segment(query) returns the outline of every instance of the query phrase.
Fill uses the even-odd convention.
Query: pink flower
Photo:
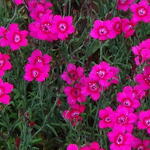
[[[150,22],[150,16],[149,18],[150,14],[150,8],[149,4],[147,0],[141,0],[139,3],[131,5],[131,7],[130,8],[133,13],[132,19],[136,22],[141,22],[142,21],[146,23]]]
[[[150,150],[150,146],[149,148],[150,144],[150,140],[142,140],[138,138],[134,137],[133,144],[132,142],[132,147],[136,150]]]
[[[110,64],[106,62],[102,61],[104,62],[99,63],[101,64],[95,65],[94,65],[89,75],[89,77],[93,79],[98,80],[100,85],[105,88],[109,87],[110,85],[114,83],[117,84],[118,82],[118,77],[119,69],[115,67],[110,66]]]
[[[135,0],[117,0],[117,9],[120,10],[127,11],[128,10],[130,6]]]
[[[0,78],[0,103],[6,104],[10,104],[10,96],[8,94],[12,92],[13,88],[14,88],[13,85],[7,82],[3,82],[2,78],[1,80]]]
[[[94,23],[93,29],[91,30],[90,35],[92,38],[102,40],[112,39],[116,37],[116,33],[113,29],[113,26],[112,21],[108,20],[104,21],[100,20],[96,20]]]
[[[44,65],[48,64],[52,61],[52,57],[47,54],[45,54],[43,55],[41,51],[42,50],[37,49],[33,51],[31,55],[28,59],[28,62],[31,64],[40,64]]]
[[[6,36],[6,34],[8,30],[4,27],[1,26],[0,29],[0,46],[3,47],[10,45],[9,44],[8,40]]]
[[[144,70],[143,73],[139,74],[138,73],[135,77],[135,81],[139,84],[139,87],[140,85],[142,89],[146,90],[150,89],[150,66],[145,66],[143,70]]]
[[[24,0],[13,0],[16,5],[19,5],[24,3]]]
[[[58,39],[62,40],[66,40],[64,39],[68,38],[69,35],[75,32],[75,27],[73,25],[73,20],[72,16],[67,16],[63,17],[59,15],[55,15],[53,19],[52,32],[55,34],[57,34]]]
[[[149,134],[150,134],[150,109],[149,109],[145,111],[141,111],[139,115],[138,128],[144,130],[142,129],[146,129]]]
[[[106,127],[111,128],[114,126],[114,112],[111,107],[106,107],[105,109],[99,110],[99,117],[101,120],[99,122],[99,128],[108,128]]]
[[[67,150],[79,150],[78,145],[74,144],[70,144],[67,146]]]
[[[119,17],[115,17],[111,20],[112,24],[112,27],[116,34],[117,35],[119,35],[122,31],[122,19]]]
[[[98,142],[93,142],[88,145],[81,147],[80,150],[103,150],[105,149],[101,148]]]
[[[121,103],[121,105],[129,109],[130,110],[136,109],[140,106],[140,102],[139,101],[135,96],[133,92],[134,91],[127,90],[127,88],[124,88],[123,91],[118,93],[117,96],[117,101]]]
[[[30,36],[31,36],[37,39],[42,40],[46,40],[52,42],[50,41],[57,40],[57,35],[56,33],[52,33],[52,26],[53,16],[48,14],[46,14],[42,16],[40,20],[35,20],[37,21],[33,22],[30,24],[29,25]]]
[[[140,45],[134,46],[132,47],[132,51],[134,54],[135,55],[136,55],[135,59],[136,65],[140,65],[146,61],[150,59],[150,39],[146,39],[148,40],[145,40],[139,44]]]
[[[5,71],[10,70],[12,67],[11,63],[9,62],[10,56],[6,54],[2,54],[0,51],[0,76],[2,77],[5,73]]]
[[[135,31],[135,29],[136,23],[132,20],[126,19],[122,19],[122,30],[124,34],[125,38],[127,38],[133,35]]]
[[[92,100],[97,101],[100,97],[101,91],[102,93],[102,88],[99,83],[98,80],[96,80],[92,78],[88,77],[85,77],[81,79],[81,83],[83,83],[82,92],[83,95],[86,96],[90,96]]]
[[[65,70],[61,76],[62,79],[68,83],[66,84],[71,84],[75,83],[75,82],[80,80],[84,75],[84,69],[81,67],[76,67],[73,63],[72,65],[71,63],[67,65],[67,67],[66,72]]]
[[[65,110],[62,114],[63,118],[71,122],[72,126],[76,126],[79,122],[83,120],[84,119],[80,116],[85,110],[85,106],[84,105],[74,104],[73,106],[72,104],[70,110]]]
[[[21,46],[27,46],[28,44],[28,42],[26,38],[28,34],[29,33],[25,30],[20,30],[18,26],[18,24],[13,23],[12,25],[11,23],[8,29],[8,32],[6,34],[6,38],[8,39],[9,45],[12,50],[16,50],[20,49]]]
[[[127,108],[121,106],[121,107],[119,106],[115,112],[114,115],[115,120],[114,124],[115,122],[114,127],[117,128],[121,128],[129,132],[133,132],[132,131],[134,127],[134,123],[135,124],[137,119],[137,115],[136,115],[128,110]]]
[[[111,143],[112,142],[111,146],[110,144],[110,150],[131,150],[131,145],[133,141],[133,136],[131,135],[132,134],[127,132],[121,128],[114,128],[113,131],[112,131],[108,133],[108,137]]]
[[[81,91],[82,89],[82,85],[79,83],[75,84],[74,87],[68,86],[67,85],[64,89],[64,93],[68,96],[67,97],[68,104],[75,104],[77,102],[81,103],[86,101],[86,96],[82,95]]]
[[[48,79],[50,68],[50,66],[48,65],[36,64],[32,65],[34,64],[26,64],[25,68],[25,72],[24,79],[28,81],[36,80],[36,81],[40,82],[44,81],[47,77]]]
[[[52,12],[52,10],[44,8],[46,7],[42,5],[37,5],[36,8],[35,8],[30,12],[30,16],[35,20],[38,20],[42,18],[43,16],[43,15],[47,14],[51,14]]]

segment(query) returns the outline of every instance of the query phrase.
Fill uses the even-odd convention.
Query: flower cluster
[[[49,75],[50,67],[49,63],[52,61],[52,57],[47,54],[45,54],[43,55],[41,51],[37,49],[38,50],[34,50],[31,55],[28,59],[28,63],[25,66],[25,70],[24,79],[28,81],[32,81],[35,80],[39,82],[41,82],[45,80]]]
[[[1,78],[5,75],[5,71],[10,70],[12,67],[11,63],[9,62],[10,56],[7,54],[2,54],[0,51],[0,103],[7,104],[11,103],[10,102],[10,96],[8,94],[12,92],[13,88],[14,88],[13,85],[7,82],[4,82]]]
[[[128,10],[129,7],[132,13],[132,18],[130,19],[125,18],[115,17],[110,20],[106,20],[104,21],[100,20],[96,20],[94,23],[93,29],[91,30],[90,35],[92,38],[100,40],[114,39],[118,35],[122,33],[124,33],[124,37],[127,38],[133,35],[134,34],[136,25],[140,22],[150,23],[150,6],[147,0],[142,0],[138,3],[134,3],[135,0],[117,0],[117,8],[120,10],[124,10],[124,11]]]
[[[26,38],[28,34],[28,31],[24,30],[20,30],[19,27],[19,25],[15,23],[13,23],[9,25],[8,29],[5,29],[7,28],[1,26],[0,29],[0,47],[3,47],[10,46],[11,50],[19,50],[20,48],[20,47],[24,46],[24,47],[28,45],[28,42]]]
[[[66,71],[65,70],[61,76],[61,78],[68,84],[70,84],[68,86],[64,87],[64,92],[67,96],[67,101],[68,103],[71,107],[77,104],[78,103],[84,103],[86,100],[88,95],[89,96],[90,96],[92,100],[96,101],[99,100],[100,96],[103,91],[107,89],[113,84],[117,84],[119,80],[118,73],[119,73],[119,69],[115,67],[109,66],[111,65],[104,61],[100,63],[95,65],[94,65],[91,71],[87,77],[85,76],[84,72],[84,68],[80,67],[77,67],[73,64],[68,64]],[[66,116],[65,119],[67,119]]]
[[[70,144],[67,146],[67,150],[105,150],[102,148],[101,147],[98,142],[93,142],[91,143],[90,143],[87,145],[79,147],[78,145],[74,144]]]

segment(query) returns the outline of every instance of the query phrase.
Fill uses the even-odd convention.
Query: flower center
[[[0,67],[3,67],[4,63],[4,60],[2,59],[0,59]]]
[[[73,80],[75,80],[79,77],[77,77],[77,72],[73,70],[68,73],[69,77]]]
[[[142,7],[137,10],[138,11],[138,15],[141,17],[145,16],[147,12],[145,8]]]
[[[39,56],[38,56],[35,61],[35,62],[40,63],[44,62],[43,61],[41,57]]]
[[[146,76],[147,75],[145,75],[144,79],[147,84],[150,85],[150,74]]]
[[[0,98],[4,93],[4,89],[0,87]]]
[[[110,123],[111,121],[110,117],[108,116],[107,115],[104,119],[104,120],[106,123]]]
[[[116,138],[116,144],[118,145],[122,145],[124,143],[124,139],[123,135],[119,134]]]
[[[122,4],[124,4],[128,1],[126,0],[120,0],[121,5]]]
[[[19,34],[15,34],[14,37],[14,41],[15,43],[19,43],[21,40],[21,36]]]
[[[105,70],[101,70],[97,71],[97,73],[100,78],[104,78],[105,74],[106,74]]]
[[[123,102],[124,105],[128,107],[130,107],[132,104],[130,99],[126,98]]]
[[[117,122],[120,124],[125,124],[127,121],[127,117],[124,115],[122,115],[117,118]]]
[[[98,91],[99,87],[98,83],[94,82],[89,82],[89,89],[94,92]]]
[[[144,147],[145,146],[141,145],[137,147],[137,150],[144,150]]]
[[[41,28],[43,32],[49,33],[51,30],[51,24],[49,23],[45,23],[41,25]]]
[[[73,88],[71,92],[74,97],[79,97],[80,93],[80,90],[78,88],[74,88],[74,90]]]
[[[100,27],[98,31],[100,36],[104,36],[104,35],[108,34],[108,30],[104,27]]]
[[[58,27],[60,28],[58,29],[62,32],[65,32],[67,29],[67,24],[65,23],[60,23]]]
[[[114,25],[114,29],[118,32],[121,32],[121,23],[120,22],[116,22]]]
[[[39,73],[39,71],[38,70],[34,70],[33,69],[32,74],[34,78],[38,77]]]
[[[145,125],[148,127],[150,127],[150,118],[146,118],[145,121]]]

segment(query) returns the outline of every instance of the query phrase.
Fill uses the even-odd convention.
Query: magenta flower
[[[44,65],[48,64],[52,61],[52,57],[47,54],[45,54],[43,55],[41,51],[42,50],[37,49],[33,51],[31,55],[28,59],[28,62],[31,64],[40,64]]]
[[[126,108],[121,106],[119,106],[115,112],[114,115],[115,120],[114,123],[114,127],[117,128],[121,128],[127,131],[128,132],[132,132],[132,131],[134,127],[135,122],[136,124],[137,119],[137,115],[133,113]]]
[[[136,54],[135,61],[136,65],[140,65],[145,62],[149,60],[150,58],[150,39],[146,39],[148,40],[145,40],[139,44],[140,45],[134,46],[132,47],[132,51],[134,54],[135,56]]]
[[[29,25],[30,36],[31,36],[37,39],[42,40],[46,40],[52,42],[50,41],[57,40],[57,35],[56,33],[52,33],[52,27],[53,15],[46,14],[42,16],[40,20],[35,20],[37,21],[33,22],[30,24]]]
[[[131,150],[131,145],[133,141],[133,137],[132,134],[127,132],[121,128],[114,128],[113,131],[112,131],[108,133],[108,137],[111,143],[112,142],[111,146],[110,144],[110,150]]]
[[[139,115],[138,128],[144,130],[145,128],[150,135],[150,109],[149,109],[145,111],[141,111]]]
[[[29,33],[25,30],[20,30],[18,24],[12,23],[14,24],[10,24],[8,30],[8,32],[6,34],[6,38],[8,39],[9,45],[12,51],[17,50],[21,48],[19,47],[26,46],[28,45],[28,42],[26,38],[28,34]]]
[[[9,45],[8,38],[7,40],[6,34],[8,30],[4,27],[1,26],[0,29],[0,47],[4,47]]]
[[[99,110],[99,117],[101,120],[99,122],[99,128],[112,128],[114,125],[114,118],[115,120],[114,116],[114,112],[111,107],[106,107],[105,109]]]
[[[102,40],[112,39],[116,37],[116,33],[113,29],[113,25],[111,20],[101,21],[103,20],[96,20],[94,23],[93,29],[91,30],[90,35],[92,38]]]
[[[117,96],[117,101],[121,103],[121,105],[129,109],[129,110],[138,109],[136,108],[140,107],[140,102],[139,101],[135,96],[133,92],[134,91],[125,90],[128,88],[124,88],[123,91],[118,93]]]
[[[10,104],[10,96],[8,94],[12,92],[14,87],[13,86],[13,85],[7,82],[3,82],[2,78],[1,80],[0,78],[0,103],[6,104]]]
[[[131,6],[130,8],[133,13],[132,19],[136,22],[141,22],[142,21],[146,23],[150,22],[150,9],[149,2],[146,0],[141,0],[140,2],[132,5]]]
[[[67,65],[67,67],[66,72],[65,70],[61,76],[62,79],[68,83],[66,84],[71,84],[75,83],[75,82],[80,80],[84,75],[84,68],[80,67],[76,67],[75,65],[70,63],[70,64]]]
[[[75,84],[74,87],[68,86],[67,85],[64,89],[64,93],[68,96],[67,97],[68,104],[76,104],[77,102],[81,103],[86,101],[86,96],[85,96],[81,93],[82,87],[83,86],[79,83]]]
[[[98,142],[93,142],[88,145],[83,146],[79,149],[82,150],[103,150],[105,149],[101,148]]]
[[[12,67],[11,63],[9,62],[10,56],[7,54],[2,54],[0,51],[0,75],[1,77],[4,76],[5,72],[6,71],[11,69]]]
[[[113,19],[112,17],[112,21],[111,19],[113,30],[115,31],[116,35],[119,35],[122,31],[122,19],[119,17],[114,17]]]
[[[150,146],[149,148],[150,144],[150,140],[142,140],[138,138],[134,137],[133,144],[132,142],[132,147],[136,150],[150,150]]]
[[[145,66],[143,70],[143,73],[139,74],[138,73],[135,77],[135,81],[139,84],[139,87],[140,85],[142,89],[146,90],[150,89],[150,66]]]
[[[102,91],[103,90],[98,81],[98,80],[93,79],[93,78],[88,77],[84,77],[81,79],[81,83],[83,83],[82,92],[83,95],[86,96],[90,96],[92,100],[97,101],[100,97],[100,95]]]
[[[25,72],[24,79],[28,81],[30,81],[37,80],[35,81],[41,82],[45,80],[47,77],[48,79],[50,68],[50,66],[48,65],[36,64],[32,65],[34,64],[26,64],[25,68]]]
[[[16,5],[20,5],[24,3],[24,0],[13,0]]]
[[[122,19],[122,30],[124,34],[125,39],[126,38],[130,37],[134,34],[135,30],[136,23],[132,20],[126,19]]]
[[[78,145],[74,144],[70,144],[67,146],[67,150],[79,150]]]
[[[117,0],[117,9],[120,10],[127,11],[128,10],[130,6],[135,0]]]
[[[116,67],[114,67],[110,66],[110,64],[106,62],[102,61],[104,62],[99,63],[98,65],[94,65],[89,75],[89,77],[93,79],[98,80],[100,85],[105,88],[109,87],[112,84],[117,84],[118,82],[118,77],[119,69]]]
[[[62,40],[66,40],[64,39],[68,38],[69,35],[75,32],[75,27],[73,25],[73,20],[72,16],[67,16],[63,17],[59,15],[55,15],[53,19],[52,32],[55,34],[57,34],[58,39]]]

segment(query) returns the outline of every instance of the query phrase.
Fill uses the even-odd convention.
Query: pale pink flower
[[[6,104],[10,104],[10,96],[8,94],[12,92],[14,87],[13,86],[13,85],[7,82],[3,82],[2,78],[1,80],[0,78],[0,103]]]
[[[132,20],[126,19],[122,19],[122,30],[124,34],[125,39],[126,38],[129,38],[130,37],[134,34],[135,30],[136,23]]]
[[[80,80],[84,75],[84,68],[80,67],[77,67],[76,65],[69,63],[71,64],[68,64],[66,69],[61,76],[62,79],[68,83],[66,84],[71,84],[75,83],[75,82]]]
[[[6,34],[8,30],[4,27],[1,26],[0,29],[0,46],[3,47],[10,45],[9,44],[8,40],[6,36]]]
[[[111,20],[101,21],[103,20],[96,20],[94,23],[93,28],[90,33],[90,36],[95,39],[103,40],[112,39],[116,37],[116,33],[113,29],[113,25]]]
[[[131,145],[133,141],[133,137],[132,134],[127,132],[121,128],[114,128],[113,131],[112,131],[108,133],[108,137],[110,141],[112,144],[110,146],[110,150],[131,150]]]
[[[134,4],[132,4],[130,8],[133,13],[132,19],[136,22],[138,22],[142,21],[146,23],[150,22],[150,8],[149,4],[147,0],[142,0],[138,3]]]
[[[14,24],[10,24],[8,30],[6,34],[6,38],[8,39],[9,45],[12,51],[13,50],[19,50],[20,48],[20,47],[24,46],[24,47],[28,45],[28,42],[26,38],[28,34],[28,31],[24,30],[20,30],[18,24],[12,23]]]
[[[138,128],[144,130],[145,128],[150,135],[150,109],[149,109],[145,111],[141,111],[139,114],[139,120],[137,126],[138,124]]]
[[[42,54],[41,50],[37,49],[33,51],[31,55],[28,59],[28,62],[31,64],[41,64],[45,65],[50,63],[52,61],[52,57],[47,54]]]
[[[1,77],[4,76],[5,72],[6,71],[11,69],[12,67],[11,63],[9,62],[10,56],[7,54],[2,54],[0,51],[0,75]]]
[[[99,110],[99,117],[101,120],[99,122],[99,128],[112,128],[114,125],[114,120],[115,120],[114,116],[114,112],[111,107],[107,107],[104,109]]]
[[[120,10],[127,11],[128,10],[130,6],[135,0],[117,0],[117,9]]]
[[[62,40],[66,40],[64,39],[68,38],[69,35],[75,32],[75,28],[73,24],[73,17],[71,16],[67,16],[63,17],[59,15],[55,15],[53,19],[52,30],[53,33],[56,34],[57,34],[58,39]]]
[[[30,81],[37,80],[35,81],[41,82],[45,80],[47,77],[48,79],[50,68],[50,66],[48,65],[36,64],[32,65],[34,64],[26,64],[25,68],[25,72],[24,79],[28,81]]]

